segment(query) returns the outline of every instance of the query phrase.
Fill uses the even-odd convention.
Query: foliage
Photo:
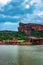
[[[19,32],[15,31],[8,32],[4,31],[0,31],[0,40],[10,40],[14,38],[12,37],[15,37],[19,40],[25,40],[27,36],[34,36],[43,37],[43,31],[36,31],[38,32],[34,31],[33,32],[29,34],[25,34],[24,32],[20,32],[19,30]]]

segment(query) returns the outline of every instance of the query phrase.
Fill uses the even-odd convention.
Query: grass
[[[18,40],[18,42],[24,42],[26,40]]]

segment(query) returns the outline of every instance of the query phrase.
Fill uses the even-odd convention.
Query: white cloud
[[[16,22],[4,22],[0,24],[0,28],[2,28],[0,30],[13,30],[11,31],[15,30],[13,31],[18,31],[18,28],[19,22],[14,23]]]
[[[18,23],[9,22],[5,22],[4,25],[17,25],[19,23],[17,22]]]
[[[39,8],[43,6],[43,4],[42,0],[31,0],[30,3],[30,5],[36,4],[34,5],[38,8]]]
[[[14,26],[14,23],[10,22],[6,22],[3,24],[8,25],[12,25],[13,24]]]
[[[38,16],[43,16],[43,11],[40,12],[36,14],[40,15]]]
[[[28,9],[31,7],[27,4],[26,6],[25,4],[25,8]]]
[[[41,18],[43,18],[43,11],[40,11],[35,14],[37,15]]]
[[[22,17],[18,16],[9,16],[1,14],[0,13],[0,17],[7,18],[13,18],[18,19]]]
[[[25,2],[28,2],[28,0],[25,0]]]
[[[33,5],[34,6],[38,9],[43,6],[43,4],[42,0],[23,0],[22,4],[21,5],[23,6],[23,10],[24,8],[28,9]]]
[[[29,9],[30,8],[29,1],[30,0],[23,0],[23,3],[22,1],[21,5],[23,8],[21,9]]]
[[[33,14],[28,14],[24,15],[27,17],[24,17],[21,21],[21,22],[26,23],[34,23],[43,24],[41,23],[43,20],[43,12],[41,13],[42,12],[38,13],[37,12]],[[40,15],[40,16],[39,17],[39,15]]]
[[[34,16],[38,16],[42,18],[43,18],[43,11],[37,10],[35,10],[33,14]]]
[[[19,16],[7,16],[5,17],[12,18],[16,18],[17,19],[22,17]]]
[[[39,4],[43,1],[39,0],[31,0],[30,4],[31,2],[31,5],[35,3]]]
[[[0,0],[0,5],[3,6],[10,2],[12,0]]]

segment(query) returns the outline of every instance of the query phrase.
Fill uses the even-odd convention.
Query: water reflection
[[[0,46],[0,65],[18,65],[18,46],[8,46],[4,45],[6,46]]]
[[[19,62],[20,64],[18,65],[43,65],[43,51],[41,52],[40,52],[36,50],[41,50],[39,51],[43,50],[42,45],[41,47],[39,46],[27,46],[23,47],[25,46],[21,47],[20,46],[19,53],[20,51],[19,56],[19,60],[20,58]]]
[[[10,46],[12,45],[7,46],[5,45],[1,45],[0,48],[0,65],[43,65],[43,46],[16,46],[18,45],[14,46]]]

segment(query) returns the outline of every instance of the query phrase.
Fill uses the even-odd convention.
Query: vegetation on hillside
[[[43,31],[39,31],[37,32],[35,31],[29,34],[26,34],[23,32],[11,31],[0,31],[0,40],[10,40],[14,38],[12,37],[16,37],[19,41],[22,40],[22,41],[26,39],[27,36],[34,36],[43,37]]]

